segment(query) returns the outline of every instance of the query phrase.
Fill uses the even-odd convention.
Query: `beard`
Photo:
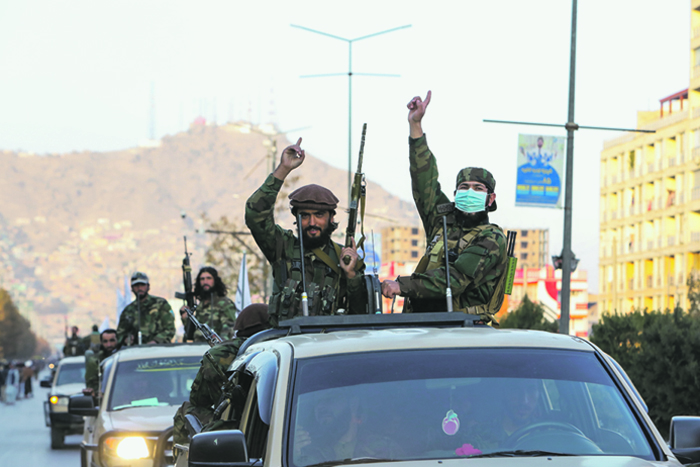
[[[475,213],[465,213],[461,211],[457,210],[458,216],[462,223],[465,227],[472,228],[476,226],[484,223],[484,221],[488,222],[488,211],[482,211]]]
[[[303,232],[303,240],[305,249],[313,249],[317,248],[322,247],[329,243],[333,229],[330,223],[325,229],[321,231],[320,235],[313,237],[308,237],[308,232],[312,227],[307,227]]]

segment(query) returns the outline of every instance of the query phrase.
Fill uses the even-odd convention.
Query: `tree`
[[[507,315],[500,323],[500,328],[512,328],[538,330],[542,330],[552,332],[557,332],[559,325],[555,322],[549,322],[544,317],[544,308],[539,304],[534,304],[526,294],[518,308]]]
[[[700,316],[696,314],[686,313],[679,307],[672,311],[660,312],[636,311],[627,315],[608,314],[603,316],[600,323],[593,327],[592,341],[617,361],[625,370],[649,408],[649,414],[663,436],[667,436],[671,418],[676,415],[689,415],[700,414],[700,400],[696,397],[700,387]]]
[[[35,353],[37,341],[35,334],[31,331],[29,321],[20,315],[19,311],[6,290],[0,288],[0,358],[13,359],[23,359],[32,357]]]

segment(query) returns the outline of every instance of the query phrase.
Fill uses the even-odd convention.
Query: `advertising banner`
[[[519,134],[517,164],[516,206],[562,208],[562,194],[563,166],[565,151],[566,138],[562,137]]]

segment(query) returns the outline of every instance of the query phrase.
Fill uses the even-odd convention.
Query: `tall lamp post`
[[[348,78],[348,179],[348,199],[350,198],[352,183],[352,155],[351,151],[352,143],[352,74],[364,76],[397,77],[401,75],[389,74],[365,73],[353,73],[352,68],[352,44],[355,42],[411,27],[411,25],[405,25],[367,35],[351,39],[345,38],[302,26],[292,24],[291,27],[300,29],[335,39],[343,41],[348,43],[348,71],[345,73],[337,73],[310,75],[303,75],[302,78],[317,77],[342,76],[347,74]]]

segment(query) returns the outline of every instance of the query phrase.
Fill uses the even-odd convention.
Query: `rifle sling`
[[[340,270],[337,264],[332,260],[330,256],[325,253],[321,248],[312,249],[312,253],[323,262],[333,270],[336,274],[340,275]],[[338,252],[338,257],[340,257],[340,253]]]

